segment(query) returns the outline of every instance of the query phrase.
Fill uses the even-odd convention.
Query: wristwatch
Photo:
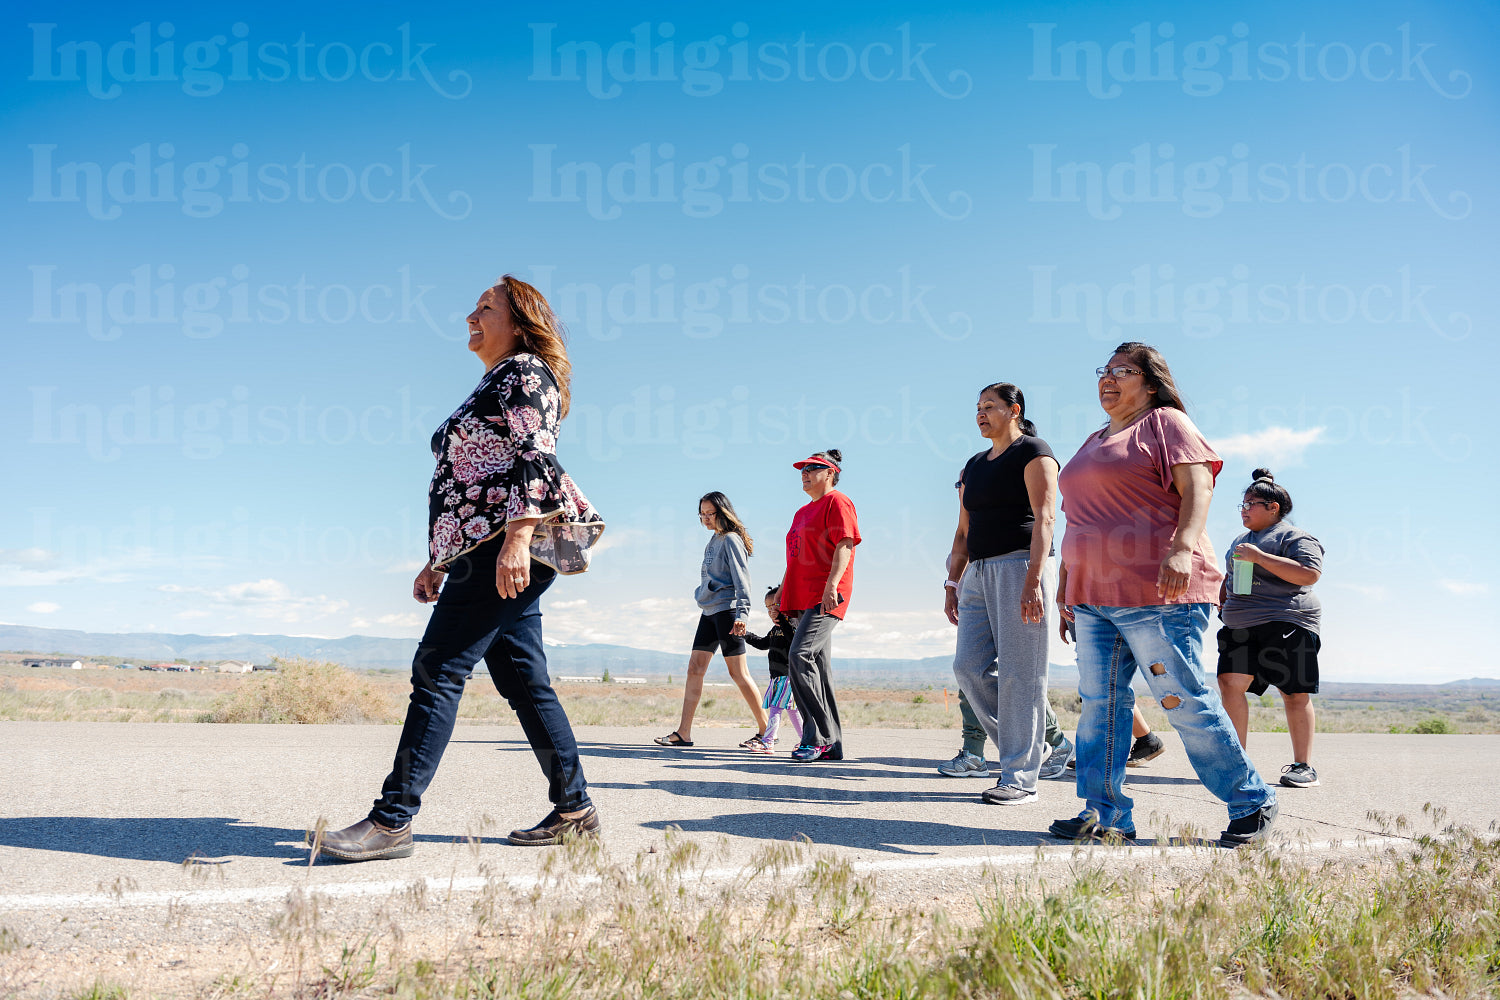
[[[960,587],[959,583],[950,579],[945,581],[944,586],[946,588],[952,588],[956,590]]]

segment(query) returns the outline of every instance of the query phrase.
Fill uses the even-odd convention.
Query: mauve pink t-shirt
[[[1061,557],[1067,571],[1066,603],[1121,607],[1141,607],[1166,604],[1156,591],[1158,573],[1177,526],[1182,499],[1172,483],[1172,465],[1208,462],[1216,479],[1223,463],[1186,414],[1173,408],[1158,407],[1122,431],[1105,437],[1105,430],[1091,435],[1058,475],[1066,521]],[[1195,543],[1188,591],[1170,603],[1217,603],[1224,575],[1206,530]]]

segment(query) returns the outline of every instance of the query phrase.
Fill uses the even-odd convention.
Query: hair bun
[[[1251,474],[1253,481],[1262,481],[1275,482],[1274,477],[1270,470],[1265,468],[1256,468]]]
[[[827,450],[827,455],[834,460],[834,462],[841,464],[843,460],[841,451],[835,448]]]

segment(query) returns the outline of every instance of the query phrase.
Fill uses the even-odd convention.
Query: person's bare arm
[[[1311,586],[1319,580],[1321,575],[1320,571],[1304,565],[1291,558],[1267,553],[1251,543],[1246,542],[1237,546],[1234,551],[1234,557],[1255,563],[1283,580],[1298,586]]]
[[[1054,459],[1039,456],[1028,463],[1023,474],[1034,519],[1029,556],[1028,570],[1021,598],[1020,611],[1024,623],[1041,623],[1045,616],[1045,605],[1041,582],[1043,568],[1051,547],[1055,528],[1058,466]]]
[[[1066,603],[1067,583],[1068,572],[1066,563],[1059,559],[1058,589],[1056,599],[1059,614],[1059,621],[1060,637],[1065,644],[1069,641],[1069,624],[1074,621],[1074,615],[1070,606]]]
[[[501,552],[496,562],[495,575],[496,588],[502,598],[510,599],[519,595],[530,583],[530,568],[531,560],[529,548],[535,527],[541,523],[540,516],[513,520],[506,524]]]
[[[841,604],[837,590],[838,584],[852,559],[854,539],[846,538],[837,543],[832,558],[832,562],[822,601],[823,611],[832,612]]]
[[[421,603],[431,603],[438,599],[445,574],[433,569],[430,559],[414,579],[413,590],[413,598]]]
[[[1209,463],[1179,463],[1171,467],[1173,483],[1182,499],[1177,528],[1171,540],[1168,552],[1159,569],[1157,588],[1159,597],[1169,604],[1185,594],[1190,583],[1193,551],[1205,528],[1213,490],[1213,475]]]
[[[967,533],[970,526],[967,511],[963,504],[963,487],[959,486],[960,510],[958,524],[945,566],[948,580],[960,581],[967,565]],[[950,623],[957,625],[957,612],[958,596],[956,588],[944,584],[944,611]]]

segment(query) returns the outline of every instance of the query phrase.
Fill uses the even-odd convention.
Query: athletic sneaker
[[[809,762],[827,759],[842,759],[841,755],[836,758],[830,756],[834,748],[830,745],[817,746],[804,744],[795,749],[790,756],[791,760],[799,762]]]
[[[1232,848],[1262,841],[1269,836],[1270,829],[1278,814],[1278,803],[1274,800],[1250,815],[1231,821],[1228,827],[1222,834],[1219,842],[1220,846]]]
[[[1134,740],[1126,764],[1130,767],[1137,767],[1161,755],[1165,749],[1164,741],[1153,732]]]
[[[1297,762],[1283,767],[1280,782],[1283,786],[1301,788],[1314,787],[1320,784],[1317,773],[1311,765],[1303,762]]]
[[[1006,806],[1013,806],[1029,804],[1037,801],[1038,797],[1035,791],[1028,791],[1012,786],[996,784],[996,786],[983,792],[981,798],[984,803]]]
[[[984,758],[971,753],[966,750],[961,750],[953,759],[937,766],[938,773],[944,776],[955,777],[988,777],[991,773]]]
[[[1056,838],[1078,842],[1094,839],[1098,840],[1113,839],[1132,841],[1136,838],[1136,831],[1132,828],[1105,827],[1100,824],[1098,811],[1090,809],[1073,818],[1054,821],[1048,828],[1049,834]]]
[[[1075,755],[1075,745],[1064,736],[1061,744],[1054,748],[1040,769],[1039,775],[1040,779],[1054,779],[1066,776],[1067,770],[1071,765]]]

